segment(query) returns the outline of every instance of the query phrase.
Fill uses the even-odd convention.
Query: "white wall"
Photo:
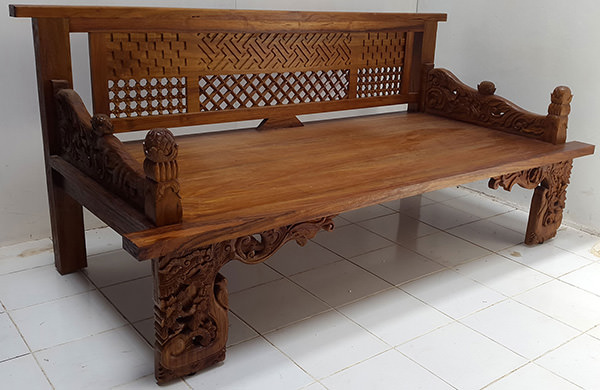
[[[568,139],[600,144],[597,115],[599,105],[600,77],[600,47],[598,43],[600,36],[600,26],[597,19],[600,14],[600,3],[596,0],[580,0],[576,2],[553,0],[530,0],[526,1],[510,0],[419,0],[418,12],[448,12],[448,22],[440,24],[437,45],[436,66],[449,69],[465,82],[473,86],[483,80],[490,80],[496,83],[497,93],[532,111],[545,114],[550,100],[549,94],[556,85],[567,85],[572,89],[574,96],[567,134]],[[567,191],[567,202],[565,220],[595,232],[600,232],[600,182],[597,177],[600,170],[600,151],[593,156],[575,160],[571,183]],[[488,190],[485,181],[469,186],[528,207],[532,192],[514,188],[512,193]]]
[[[0,96],[1,139],[0,144],[0,246],[36,238],[48,237],[50,233],[49,218],[43,160],[42,146],[30,20],[8,18],[8,5],[12,2],[1,0],[0,5],[0,40],[0,62],[2,89]],[[315,0],[292,1],[288,0],[183,0],[177,2],[176,7],[212,8],[275,9],[415,12],[417,0]],[[85,49],[87,45],[84,34],[72,36],[75,87],[90,108],[89,66]],[[31,2],[39,4],[104,5],[142,5],[138,0],[119,0],[98,2],[90,0],[81,1],[65,0],[57,1],[37,0]],[[143,6],[173,6],[173,2],[152,0],[145,0]],[[101,222],[86,215],[87,227],[99,226]]]

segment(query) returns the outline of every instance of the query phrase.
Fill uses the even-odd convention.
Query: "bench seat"
[[[184,221],[179,225],[156,228],[128,235],[127,239],[148,256],[156,256],[155,241],[166,238],[186,241],[196,236],[201,242],[210,243],[254,233],[260,220],[268,220],[270,226],[262,225],[265,229],[308,220],[326,215],[332,215],[385,201],[407,197],[438,189],[571,159],[592,153],[594,147],[577,141],[556,145],[429,114],[399,112],[377,115],[313,122],[293,129],[245,130],[178,136],[179,152],[178,160]],[[128,142],[125,149],[142,164],[144,158],[141,142]]]

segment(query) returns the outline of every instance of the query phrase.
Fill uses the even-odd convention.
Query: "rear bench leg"
[[[52,237],[54,250],[55,266],[58,272],[63,275],[77,271],[87,266],[83,214],[81,205],[67,194],[60,185],[62,177],[51,169],[48,172],[48,187],[49,207],[51,222]]]
[[[524,188],[531,189],[535,188],[531,204],[525,240],[525,244],[532,245],[541,243],[555,236],[562,220],[566,197],[566,189],[568,185],[573,161],[569,160],[553,164],[491,178],[488,184],[490,188],[496,189],[500,186],[509,192],[516,183]]]
[[[294,240],[302,246],[320,230],[333,230],[332,216],[269,230],[258,234],[244,236],[197,248],[186,248],[153,260],[155,333],[155,376],[159,384],[201,370],[225,359],[225,352],[228,329],[228,296],[226,279],[218,272],[229,260],[238,260],[248,264],[255,264],[266,260],[288,241]]]

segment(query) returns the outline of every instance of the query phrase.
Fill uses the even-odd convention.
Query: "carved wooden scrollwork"
[[[572,166],[572,160],[562,162],[491,178],[488,185],[494,189],[501,187],[508,191],[516,184],[528,189],[535,189],[532,201],[526,235],[525,243],[531,245],[541,243],[555,236],[557,230],[561,224],[566,197],[566,189],[568,185]]]
[[[132,158],[123,148],[122,144],[113,134],[113,127],[109,118],[105,115],[90,116],[78,94],[67,86],[65,82],[55,82],[55,95],[57,111],[58,128],[61,142],[59,148],[61,156],[67,161],[121,197],[140,210],[144,210],[144,185],[145,179],[143,171],[139,163]]]
[[[252,264],[262,262],[271,256],[286,242],[294,240],[302,246],[320,230],[332,230],[334,226],[331,216],[320,219],[286,226],[256,234],[220,242],[193,250],[180,256],[166,256],[153,260],[153,268],[155,283],[155,292],[156,376],[159,383],[200,370],[224,359],[228,322],[227,318],[228,300],[226,279],[218,273],[221,267],[229,261],[236,260]]]
[[[126,152],[120,140],[113,135],[113,124],[108,116],[101,114],[91,117],[78,94],[63,81],[54,81],[60,144],[58,148],[63,159],[67,161],[139,210],[145,212],[146,216],[158,226],[181,222],[182,210],[179,191],[177,155],[178,147],[173,134],[167,129],[156,129],[148,132],[144,144],[146,158],[143,167]]]
[[[478,85],[478,91],[462,83],[450,72],[444,69],[433,69],[428,72],[425,94],[425,111],[431,113],[521,135],[555,143],[564,143],[566,138],[567,116],[570,110],[570,101],[572,96],[568,87],[557,87],[552,94],[548,116],[537,115],[522,109],[506,99],[494,95],[496,86],[491,82],[485,81]]]

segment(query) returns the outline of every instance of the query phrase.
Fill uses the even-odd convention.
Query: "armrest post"
[[[548,108],[548,113],[547,117],[550,137],[551,137],[550,141],[555,144],[566,143],[566,132],[568,121],[568,116],[571,110],[570,105],[572,98],[572,94],[570,88],[563,86],[557,86],[551,94],[551,102]]]
[[[178,152],[178,146],[172,133],[167,129],[150,129],[144,141],[144,150],[146,157],[144,161],[144,170],[146,175],[145,198],[145,214],[158,226],[182,222],[182,212],[181,199],[179,195],[178,166],[176,159]]]

